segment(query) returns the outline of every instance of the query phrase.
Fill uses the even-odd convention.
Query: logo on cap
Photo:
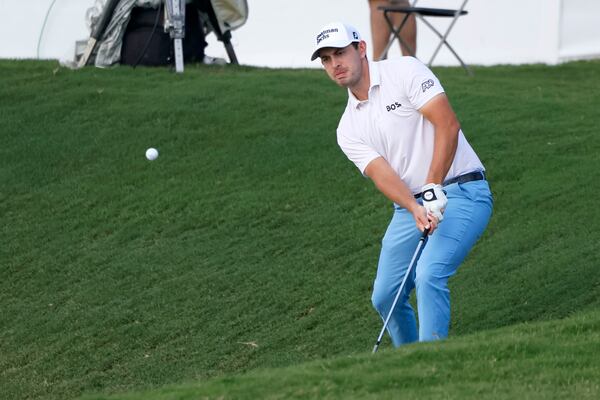
[[[354,39],[358,40],[359,38],[357,32],[353,32],[353,35]]]
[[[316,38],[317,44],[317,45],[322,41],[328,38],[329,38],[329,33],[339,32],[337,28],[330,28],[332,29],[328,29],[324,30],[318,34]]]

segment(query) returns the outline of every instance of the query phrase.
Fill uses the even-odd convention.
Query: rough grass
[[[215,388],[244,372],[267,368],[276,375],[279,368],[324,362],[334,367],[357,359],[356,373],[343,381],[356,381],[381,325],[369,302],[380,240],[392,211],[388,203],[351,165],[336,146],[334,130],[345,103],[345,92],[331,84],[321,71],[188,67],[183,77],[161,69],[66,70],[48,62],[0,61],[0,275],[0,392],[9,399],[69,399],[85,393],[115,393],[217,377]],[[594,316],[600,302],[596,222],[600,212],[592,205],[599,149],[597,105],[600,101],[600,63],[588,62],[563,65],[479,68],[472,79],[456,68],[436,69],[470,140],[487,167],[497,204],[488,230],[451,283],[454,310],[451,337],[467,336],[476,349],[486,346],[484,331],[526,322],[547,321],[538,328],[544,332],[573,314]],[[143,158],[146,147],[158,147],[160,157],[152,163]],[[442,350],[448,341],[431,347]]]
[[[518,325],[451,339],[445,342],[412,345],[396,350],[383,351],[375,356],[367,354],[343,356],[277,369],[261,369],[245,374],[167,387],[158,390],[110,396],[86,396],[84,400],[143,400],[242,399],[380,399],[416,398],[423,399],[562,399],[566,398],[595,399],[600,395],[598,349],[600,338],[600,314],[596,311],[559,321]]]

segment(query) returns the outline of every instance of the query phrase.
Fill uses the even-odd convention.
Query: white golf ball
[[[154,148],[148,148],[145,154],[147,159],[151,161],[156,159],[157,158],[159,154],[157,150]]]

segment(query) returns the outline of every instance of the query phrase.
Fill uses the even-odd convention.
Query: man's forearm
[[[435,130],[434,135],[434,146],[432,160],[428,172],[426,183],[431,183],[442,184],[453,162],[458,144],[458,133],[460,129],[460,125],[445,94],[440,94],[431,100],[419,110],[427,120],[433,124]]]
[[[391,167],[386,160],[381,157],[372,161],[365,170],[365,174],[371,178],[376,186],[388,199],[412,212],[418,205],[411,191],[407,186]]]
[[[442,184],[445,177],[446,177],[454,159],[458,143],[458,133],[460,126],[456,123],[451,123],[442,127],[436,127],[435,131],[433,155],[427,178],[427,183],[431,183]]]

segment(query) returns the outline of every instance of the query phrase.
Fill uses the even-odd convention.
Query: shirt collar
[[[377,62],[369,61],[369,76],[370,80],[369,97],[370,97],[373,88],[380,85],[381,80],[380,75],[379,66]],[[352,92],[348,89],[349,102],[354,108],[358,108],[359,105],[364,102],[357,99]]]

